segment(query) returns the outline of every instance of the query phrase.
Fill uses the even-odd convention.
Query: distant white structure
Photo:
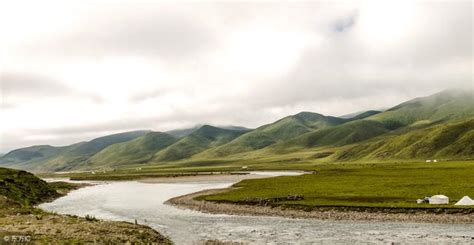
[[[249,167],[247,166],[242,166],[242,169],[247,169]]]
[[[426,160],[426,163],[430,163],[432,161],[430,160]]]
[[[429,198],[429,204],[449,204],[449,198],[447,196],[443,195],[436,195]]]
[[[468,196],[465,196],[454,205],[463,206],[468,206],[473,205],[474,207],[474,200],[472,199]]]
[[[432,161],[435,163],[438,161],[436,159]]]

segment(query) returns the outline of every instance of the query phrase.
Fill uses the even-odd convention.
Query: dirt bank
[[[336,208],[327,208],[315,209],[308,211],[297,209],[277,207],[249,205],[244,205],[228,203],[218,203],[198,200],[194,199],[198,196],[221,193],[228,189],[214,189],[212,190],[207,190],[194,193],[170,199],[166,203],[177,207],[190,209],[207,213],[221,214],[240,215],[269,216],[276,216],[294,218],[304,218],[326,220],[346,220],[369,221],[383,221],[431,223],[474,223],[474,214],[464,214],[458,213],[452,214],[442,213],[440,214],[423,212],[405,213],[389,213],[376,210],[372,211],[367,210],[361,211],[349,211]]]
[[[20,204],[0,195],[0,239],[7,244],[12,243],[26,243],[31,242],[39,244],[67,244],[72,243],[87,244],[91,243],[108,244],[171,244],[170,240],[148,226],[126,222],[108,221],[99,220],[92,217],[83,218],[70,215],[62,215],[43,211],[38,208],[21,205]],[[58,183],[54,183],[51,185],[60,185],[67,188],[58,188],[61,195],[65,195],[69,191],[86,186],[88,185],[69,185]]]

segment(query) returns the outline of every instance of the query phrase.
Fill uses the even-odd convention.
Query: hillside
[[[237,126],[217,127],[206,125],[194,128],[174,130],[165,133],[146,131],[135,131],[101,137],[88,142],[81,142],[70,146],[56,147],[47,145],[35,146],[14,150],[0,157],[0,165],[36,171],[61,171],[83,169],[98,169],[124,167],[139,164],[161,165],[176,162],[183,164],[197,162],[200,167],[210,162],[214,164],[247,161],[264,163],[269,161],[283,163],[291,161],[357,161],[390,161],[431,158],[436,157],[446,159],[473,159],[472,142],[473,136],[471,120],[474,116],[474,92],[469,90],[464,91],[448,90],[430,96],[418,98],[402,103],[384,111],[367,111],[342,118],[327,116],[310,112],[301,112],[251,130]]]
[[[471,119],[445,124],[438,125],[422,129],[415,130],[398,135],[396,134],[377,139],[361,144],[352,146],[338,153],[336,157],[337,160],[388,160],[392,159],[409,160],[420,159],[418,160],[429,159],[474,159],[474,116]]]
[[[203,151],[211,147],[219,146],[228,142],[243,134],[246,131],[239,130],[235,130],[219,128],[207,125],[205,125],[200,128],[194,132],[182,138],[175,143],[160,151],[154,156],[153,161],[174,161],[187,158],[198,153]]]
[[[393,129],[416,124],[426,124],[466,118],[474,114],[474,92],[470,90],[463,91],[459,90],[447,90],[430,96],[414,99],[400,104],[381,113],[368,118],[369,119],[381,122],[388,127]]]
[[[60,196],[57,192],[44,181],[38,178],[32,174],[25,171],[16,170],[5,168],[0,168],[0,196],[4,196],[10,200],[14,201],[22,205],[33,205],[52,198]]]
[[[273,148],[276,152],[295,150],[299,148],[312,148],[320,146],[341,146],[360,142],[383,134],[389,131],[382,123],[369,120],[358,120],[356,121],[350,122],[330,128],[314,131],[303,135],[292,140],[275,145]]]
[[[319,129],[323,129],[344,123],[346,120],[340,118],[322,115],[317,113],[306,112],[302,112],[295,115],[289,116],[279,120],[273,123],[262,126],[245,134],[238,138],[224,145],[206,152],[206,155],[213,157],[220,157],[248,151],[257,150],[279,142],[286,141],[306,133]]]
[[[150,131],[133,131],[100,137],[87,142],[83,142],[63,147],[55,147],[47,145],[30,147],[18,149],[10,152],[0,158],[0,165],[10,167],[23,169],[33,171],[47,171],[52,170],[59,171],[73,169],[83,164],[92,156],[108,146],[114,144],[128,141],[144,135]]]
[[[102,166],[113,167],[125,164],[141,163],[145,163],[152,159],[153,155],[157,152],[169,146],[177,141],[177,138],[165,133],[157,132],[150,132],[145,135],[130,141],[111,145],[94,155],[88,162],[87,167],[97,167]]]
[[[420,129],[441,123],[445,123],[468,118],[474,114],[474,98],[472,92],[467,91],[444,91],[433,95],[421,98],[418,98],[405,102],[383,112],[373,111],[368,111],[349,118],[347,123],[333,127],[307,133],[289,141],[278,144],[272,147],[275,153],[289,152],[305,148],[312,148],[324,146],[340,146],[352,144],[364,141],[391,132],[401,134],[409,133],[410,131]],[[338,158],[338,160],[348,160],[350,157]],[[398,159],[399,155],[394,155],[393,158]],[[418,154],[412,154],[413,157]]]

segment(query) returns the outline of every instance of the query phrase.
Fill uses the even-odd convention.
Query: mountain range
[[[253,129],[235,126],[221,127],[202,125],[187,129],[181,129],[165,132],[143,131],[134,131],[104,136],[93,140],[60,147],[45,145],[33,146],[14,150],[0,157],[0,165],[3,166],[39,172],[120,168],[130,166],[156,164],[173,164],[194,163],[199,165],[250,160],[264,162],[270,159],[287,164],[294,162],[342,162],[365,161],[369,162],[392,161],[406,161],[438,158],[447,160],[474,159],[474,91],[447,90],[428,96],[410,100],[383,111],[368,111],[341,117],[327,116],[311,112],[301,112]]]

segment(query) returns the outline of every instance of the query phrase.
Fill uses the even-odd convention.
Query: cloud
[[[93,2],[86,0],[65,3],[61,1],[44,1],[40,4],[31,2],[31,10],[16,2],[0,4],[0,26],[3,31],[0,47],[8,47],[2,66],[2,103],[0,113],[2,117],[0,151],[33,144],[66,144],[116,132],[139,129],[167,130],[199,124],[258,126],[301,111],[313,111],[331,115],[340,115],[362,110],[393,106],[410,98],[431,94],[450,87],[472,87],[472,1],[436,2],[390,1],[273,3],[223,2],[212,3],[121,1],[119,5],[103,0]]]
[[[68,87],[61,83],[50,78],[43,76],[24,73],[17,73],[5,72],[0,74],[0,80],[1,90],[4,96],[23,94],[26,95],[51,95],[71,91]]]
[[[84,93],[80,91],[75,90],[67,85],[53,78],[38,74],[16,72],[2,72],[0,75],[0,87],[2,98],[1,102],[2,106],[2,109],[11,109],[20,104],[28,103],[49,98],[61,98],[71,96],[86,98],[95,102],[98,103],[102,102],[102,98],[96,95]]]
[[[149,56],[182,61],[181,59],[192,59],[192,57],[212,48],[217,42],[212,22],[207,22],[198,12],[190,10],[191,6],[179,4],[153,4],[149,3],[133,4],[129,3],[119,7],[109,3],[99,2],[90,7],[82,5],[77,6],[78,10],[70,13],[74,16],[67,19],[72,23],[60,27],[62,31],[46,36],[40,36],[24,41],[24,45],[16,51],[22,55],[34,54],[41,57],[54,57],[60,59],[66,59],[86,57],[99,59],[111,55]],[[57,18],[64,18],[62,15]]]

